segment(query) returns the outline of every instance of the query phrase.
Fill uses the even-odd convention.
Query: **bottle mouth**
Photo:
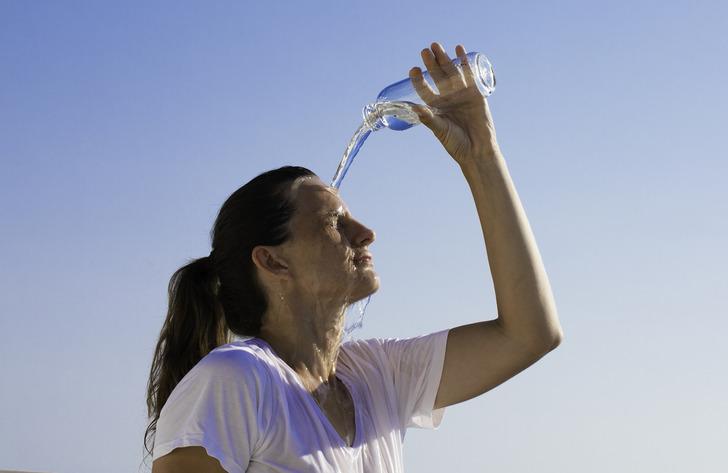
[[[362,110],[362,114],[364,123],[371,131],[375,131],[380,129],[386,126],[382,115],[380,110],[373,104],[369,104],[364,106]]]

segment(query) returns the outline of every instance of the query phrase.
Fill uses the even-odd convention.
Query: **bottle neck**
[[[368,104],[363,108],[362,112],[364,123],[370,131],[376,131],[386,126],[384,121],[382,112],[381,108],[376,106],[376,104]]]

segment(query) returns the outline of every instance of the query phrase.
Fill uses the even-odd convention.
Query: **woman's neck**
[[[264,321],[259,337],[266,341],[273,349],[278,356],[297,373],[309,391],[313,392],[323,384],[334,380],[337,360],[341,342],[345,307],[338,312],[334,311],[325,313],[305,311],[287,311],[271,312],[264,317]]]

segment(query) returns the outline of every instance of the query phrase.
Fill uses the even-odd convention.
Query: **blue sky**
[[[145,385],[154,344],[166,309],[166,287],[172,273],[188,260],[210,252],[209,231],[220,206],[229,194],[260,172],[286,164],[304,165],[329,180],[350,137],[359,124],[361,107],[420,62],[419,50],[438,40],[452,53],[457,42],[487,55],[496,69],[497,88],[489,100],[500,146],[533,230],[552,285],[565,337],[561,346],[533,366],[483,396],[449,408],[438,431],[410,431],[404,447],[407,471],[589,472],[714,472],[728,469],[724,450],[728,432],[728,344],[728,282],[726,159],[728,12],[725,2],[652,1],[582,2],[279,2],[4,2],[0,2],[0,317],[0,468],[52,472],[139,471],[145,422]],[[411,336],[496,317],[496,304],[476,210],[463,175],[426,128],[419,126],[403,132],[384,130],[370,136],[341,187],[352,213],[378,233],[372,248],[382,285],[370,304],[359,337]]]

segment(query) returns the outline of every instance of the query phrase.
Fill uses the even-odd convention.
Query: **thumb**
[[[420,122],[430,129],[441,142],[444,140],[447,135],[448,123],[446,120],[434,113],[432,108],[418,104],[413,104],[413,108],[417,114]]]

